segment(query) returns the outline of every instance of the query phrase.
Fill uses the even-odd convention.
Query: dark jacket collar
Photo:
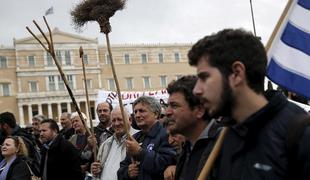
[[[277,91],[267,91],[265,94],[266,99],[267,98],[268,102],[265,106],[256,112],[246,119],[243,123],[237,124],[236,124],[231,128],[234,130],[241,136],[245,136],[249,133],[255,133],[258,131],[269,121],[277,114],[277,112],[281,110],[288,102],[285,96],[281,93]]]

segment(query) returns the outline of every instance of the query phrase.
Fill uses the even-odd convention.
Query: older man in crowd
[[[112,127],[114,130],[114,135],[109,138],[102,144],[101,144],[99,149],[97,158],[99,162],[93,162],[91,168],[93,176],[94,175],[101,180],[117,180],[117,171],[120,166],[120,162],[125,159],[126,154],[125,141],[127,137],[125,133],[125,126],[120,108],[116,106],[111,113]],[[138,131],[131,128],[130,114],[125,110],[126,121],[128,125],[127,129],[130,130],[130,135],[135,133]]]
[[[75,132],[74,128],[72,126],[71,118],[71,114],[67,112],[63,112],[65,113],[62,113],[60,117],[60,121],[62,128],[60,131],[60,133],[65,139],[69,140],[70,138]]]
[[[131,139],[131,137],[126,140],[126,144],[127,154],[125,160],[121,162],[120,167],[118,171],[118,179],[142,179],[147,180],[154,179],[163,179],[163,173],[166,167],[170,165],[175,157],[175,152],[173,148],[169,145],[168,140],[168,136],[166,131],[159,122],[158,120],[161,111],[161,107],[158,101],[151,97],[142,96],[135,100],[133,104],[133,110],[135,115],[135,119],[137,124],[141,131],[137,133]]]

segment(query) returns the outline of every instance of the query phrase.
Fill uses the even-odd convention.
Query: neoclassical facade
[[[37,114],[42,114],[49,118],[53,118],[57,120],[62,112],[71,112],[75,110],[70,97],[58,70],[52,58],[32,36],[27,38],[14,40],[14,47],[0,47],[0,112],[8,111],[13,112],[21,125],[26,125],[32,123],[32,117]],[[121,90],[124,91],[142,91],[157,90],[165,88],[169,82],[183,75],[190,74],[194,74],[194,69],[187,64],[187,53],[192,44],[124,44],[122,45],[112,45],[113,58]],[[88,88],[91,112],[91,118],[96,119],[95,109],[98,90],[102,89],[114,91],[116,89],[112,73],[109,56],[105,45],[99,45],[97,39],[88,38],[73,34],[66,33],[54,28],[53,33],[54,47],[58,62],[60,63],[77,102],[82,112],[87,112],[87,108],[82,67],[82,61],[79,55],[79,48],[83,46],[84,52],[83,60],[85,64],[86,74],[86,81]],[[43,37],[39,36],[43,43]]]

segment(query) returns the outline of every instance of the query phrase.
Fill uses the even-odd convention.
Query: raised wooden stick
[[[106,37],[107,46],[109,55],[111,62],[111,64],[113,75],[115,82],[117,90],[117,92],[119,103],[120,108],[122,115],[123,120],[125,127],[124,127],[127,137],[131,137],[129,130],[129,125],[127,121],[127,117],[124,112],[124,108],[122,100],[121,93],[118,80],[116,73],[113,59],[111,50],[109,37],[108,33],[105,33]]]
[[[77,112],[78,112],[79,116],[82,121],[82,122],[85,127],[88,134],[91,134],[90,130],[87,127],[84,119],[77,103],[75,99],[72,91],[70,87],[66,77],[56,57],[54,50],[54,46],[52,42],[53,42],[51,29],[50,28],[46,20],[45,16],[43,16],[43,18],[49,31],[50,37],[50,42],[38,24],[33,20],[34,23],[46,41],[47,45],[48,43],[48,48],[46,48],[46,47],[34,33],[30,30],[28,26],[26,26],[26,28],[28,31],[41,45],[51,56],[53,59],[62,78],[69,94]]]
[[[289,0],[286,5],[286,6],[281,15],[271,35],[265,47],[265,48],[267,52],[270,48],[274,40],[276,35],[280,28],[289,10],[293,2],[293,0]]]
[[[91,111],[89,98],[87,82],[85,70],[85,66],[83,54],[84,54],[83,51],[82,45],[79,50],[80,57],[82,62],[83,75],[84,79],[85,90],[86,96],[87,107],[88,111],[88,115],[90,123],[91,131],[92,135],[94,135],[94,129],[92,120],[91,115]],[[95,144],[93,148],[94,159],[96,162],[97,158],[97,149]]]
[[[208,176],[218,155],[221,149],[222,144],[225,136],[228,130],[228,127],[223,127],[217,140],[206,162],[204,166],[199,175],[198,180],[205,180]]]

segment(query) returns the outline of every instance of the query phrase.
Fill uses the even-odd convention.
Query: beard
[[[233,108],[235,103],[235,99],[233,95],[232,88],[229,86],[228,79],[224,77],[223,80],[223,84],[221,96],[222,98],[214,112],[210,113],[209,114],[211,118],[227,117],[231,117]]]

